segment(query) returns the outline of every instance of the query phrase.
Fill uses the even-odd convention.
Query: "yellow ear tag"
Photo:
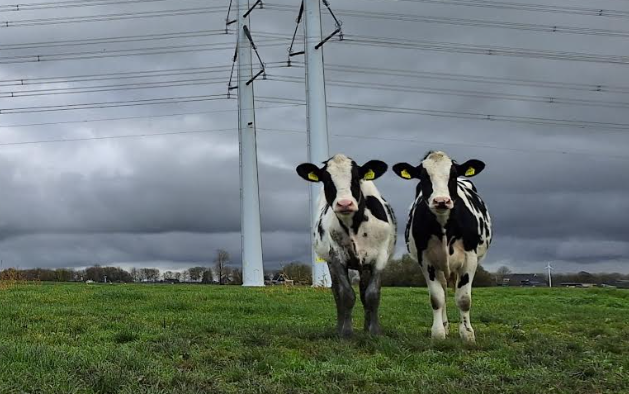
[[[375,175],[374,171],[370,169],[364,176],[363,180],[371,180],[375,179]]]
[[[473,176],[475,173],[475,169],[472,167],[470,167],[466,170],[465,175],[466,176]]]
[[[402,177],[406,179],[410,179],[412,178],[409,172],[405,169],[403,170],[402,170],[400,174],[401,176]]]
[[[312,180],[313,181],[319,181],[319,179],[317,175],[313,172],[310,172],[308,175],[308,179]]]
[[[317,255],[315,261],[317,263],[324,263],[327,261]]]

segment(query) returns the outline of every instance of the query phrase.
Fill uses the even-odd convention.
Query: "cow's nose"
[[[435,206],[441,208],[441,207],[446,208],[452,205],[452,201],[451,198],[447,197],[436,197],[435,199],[434,197],[433,203]]]
[[[352,207],[353,205],[353,201],[348,199],[345,199],[337,201],[337,206],[340,208],[344,209],[348,209]]]

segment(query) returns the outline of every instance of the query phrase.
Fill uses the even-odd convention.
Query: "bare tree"
[[[232,284],[238,285],[242,285],[243,281],[242,271],[240,269],[236,268],[232,270],[231,274],[231,278]]]
[[[202,274],[202,283],[207,284],[209,284],[213,282],[213,275],[211,269],[204,269],[203,273]]]
[[[500,266],[502,267],[499,267],[495,274],[497,283],[502,284],[505,277],[506,276],[512,273],[511,269],[505,266]]]
[[[202,277],[204,272],[206,269],[203,267],[193,267],[188,270],[188,274],[191,280],[195,281],[199,281]]]
[[[215,264],[215,271],[218,277],[219,284],[223,284],[227,278],[228,273],[228,269],[227,265],[229,262],[230,257],[228,252],[222,249],[217,249],[217,256],[214,262]]]

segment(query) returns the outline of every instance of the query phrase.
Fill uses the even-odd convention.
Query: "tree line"
[[[86,281],[126,283],[137,282],[198,282],[208,284],[212,283],[225,284],[242,284],[242,271],[229,265],[230,257],[227,251],[219,249],[211,267],[195,266],[182,271],[161,271],[157,268],[133,268],[128,271],[118,267],[94,265],[85,269],[76,270],[67,268],[51,269],[38,268],[30,269],[22,269],[10,268],[0,271],[0,280],[46,281],[55,282],[82,282]]]
[[[242,270],[230,266],[230,257],[227,251],[218,249],[211,267],[197,266],[181,271],[161,271],[156,268],[133,268],[128,271],[118,267],[103,266],[95,265],[85,269],[77,270],[65,268],[53,269],[36,268],[32,269],[20,269],[10,268],[0,271],[0,280],[48,281],[55,282],[82,282],[86,281],[101,282],[150,282],[193,282],[241,285],[242,281]],[[382,274],[382,286],[417,287],[426,287],[426,282],[419,266],[407,253],[400,258],[391,260]],[[311,266],[296,260],[264,276],[267,281],[291,280],[298,285],[312,285]],[[629,280],[629,275],[615,273],[594,274],[582,271],[575,274],[553,274],[553,284],[566,283],[612,284],[618,280]],[[500,267],[494,274],[479,266],[474,278],[474,287],[496,286],[512,273],[508,267]],[[357,281],[358,275],[353,272],[352,278]],[[542,273],[538,277],[545,278]]]

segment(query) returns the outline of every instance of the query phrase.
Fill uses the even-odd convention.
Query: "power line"
[[[229,69],[229,66],[223,65],[200,67],[181,68],[157,70],[149,70],[111,73],[88,74],[42,77],[16,79],[0,80],[0,87],[19,86],[24,86],[42,84],[49,84],[102,81],[107,80],[136,79],[134,78],[151,78],[178,75],[190,75],[223,72]]]
[[[125,120],[144,119],[148,119],[183,116],[194,115],[202,115],[216,113],[238,112],[238,109],[220,109],[222,110],[199,111],[182,112],[145,116],[134,116],[107,118],[89,119],[77,120],[59,121],[47,122],[0,125],[0,128],[14,128],[33,127],[66,124],[81,124],[105,122]],[[285,104],[283,105],[261,106],[257,106],[255,110],[261,110],[287,108],[298,106],[302,104]]]
[[[411,49],[483,55],[556,60],[560,60],[601,63],[616,64],[629,64],[629,56],[609,55],[601,55],[588,53],[531,49],[512,47],[466,44],[460,43],[442,42],[423,40],[413,40],[360,36],[346,36],[345,40],[333,42],[353,45],[372,46],[377,46],[389,48]]]
[[[116,139],[139,138],[162,136],[179,135],[199,133],[221,132],[228,131],[238,131],[234,128],[228,128],[226,129],[216,129],[198,130],[190,131],[168,132],[137,134],[118,135],[91,137],[58,139],[26,141],[10,142],[0,143],[0,146],[13,146],[22,145],[45,144],[50,143],[73,142],[84,141],[105,140]]]
[[[595,84],[575,83],[541,80],[535,80],[495,77],[467,74],[446,73],[395,69],[371,67],[353,66],[338,64],[326,64],[326,70],[336,72],[362,74],[368,74],[425,79],[451,81],[456,81],[505,85],[538,87],[560,89],[601,92],[622,93],[629,93],[629,86],[613,86],[601,84]],[[293,63],[294,66],[303,67],[301,63]]]
[[[165,77],[172,76],[179,76],[217,73],[229,71],[231,66],[225,65],[214,65],[216,66],[200,67],[176,68],[172,69],[150,70],[110,73],[88,74],[42,77],[16,79],[0,80],[0,87],[23,86],[42,84],[51,84],[85,82],[132,79]],[[272,69],[285,68],[285,62],[280,61],[276,62],[265,63],[266,67]]]
[[[158,98],[123,101],[87,103],[46,106],[41,106],[0,109],[0,115],[22,113],[27,113],[48,112],[74,110],[110,108],[117,107],[125,107],[149,105],[164,104],[176,104],[192,102],[199,102],[224,99],[227,99],[224,94],[217,94],[213,95],[189,96]]]
[[[171,0],[93,0],[89,1],[81,0],[75,1],[42,2],[38,3],[24,3],[0,6],[0,12],[6,12],[27,11],[43,9],[53,9],[68,8],[87,7],[109,5],[120,5],[152,3],[169,1]]]
[[[361,82],[327,79],[326,82],[334,86],[348,87],[352,88],[384,90],[390,91],[416,93],[447,95],[451,95],[463,97],[496,99],[505,100],[511,100],[551,104],[582,105],[610,108],[629,108],[629,102],[622,102],[599,100],[576,99],[551,96],[521,95],[517,94],[501,93],[441,88],[437,88],[416,86],[385,84],[370,82]],[[268,79],[274,81],[303,83],[303,77],[277,76],[269,75]]]
[[[629,11],[609,9],[566,6],[556,6],[539,4],[519,3],[488,0],[384,0],[387,1],[413,3],[417,4],[422,3],[427,3],[443,5],[451,5],[486,8],[528,11],[550,13],[561,13],[577,15],[585,15],[610,18],[629,18]],[[361,0],[364,1],[383,1],[381,0]]]
[[[223,50],[232,49],[232,44],[228,43],[215,43],[213,44],[203,44],[177,45],[139,49],[123,49],[105,52],[101,51],[91,51],[44,55],[31,55],[0,58],[0,64],[33,63],[48,61],[96,59],[102,58],[117,57],[156,55],[213,50]],[[257,44],[258,47],[263,47],[283,45],[284,39],[276,38],[278,39],[264,40]]]
[[[100,38],[73,40],[66,40],[28,43],[22,44],[10,44],[0,45],[0,50],[17,50],[68,46],[73,47],[81,45],[90,45],[101,44],[120,43],[139,42],[174,39],[207,37],[214,36],[223,36],[227,35],[224,30],[203,30],[199,31],[179,32],[168,33],[150,34],[139,35],[119,36]]]
[[[513,148],[491,145],[463,143],[436,141],[432,141],[416,139],[412,139],[389,137],[382,137],[345,134],[334,133],[333,136],[341,138],[347,138],[365,140],[385,141],[409,143],[414,144],[425,144],[440,145],[457,146],[477,148],[508,151],[526,152],[573,155],[597,157],[600,158],[601,154],[593,154],[588,152],[545,149],[533,149]],[[300,134],[306,134],[306,131],[296,130],[274,129],[259,128],[259,130],[267,132],[291,133]],[[603,157],[622,160],[629,160],[629,156],[615,155],[606,155]]]
[[[629,56],[595,54],[578,52],[558,51],[501,46],[467,44],[465,43],[444,42],[424,40],[413,40],[400,38],[353,35],[345,35],[343,40],[328,41],[332,43],[392,48],[447,52],[484,55],[557,60],[590,62],[614,64],[629,64]],[[287,38],[282,34],[266,32],[257,34],[269,38]]]
[[[475,113],[459,111],[432,110],[428,109],[361,104],[349,103],[338,103],[330,102],[327,107],[334,108],[374,112],[379,112],[403,114],[411,114],[438,117],[477,120],[507,122],[536,125],[557,126],[600,129],[611,130],[629,130],[629,124],[605,122],[597,122],[566,119],[558,119],[534,117],[513,116],[507,115]],[[272,103],[284,103],[299,102],[303,105],[303,101],[294,99],[274,97],[261,97],[258,101]]]
[[[21,91],[0,92],[0,98],[12,98],[38,96],[87,93],[117,91],[147,89],[205,85],[220,84],[224,84],[225,77],[217,77],[215,78],[201,78],[182,80],[170,80],[155,82],[133,83],[106,85],[86,87],[61,88],[53,89],[40,89]]]
[[[554,25],[547,25],[524,23],[458,18],[444,17],[382,12],[373,12],[357,10],[337,10],[337,13],[342,16],[371,19],[388,20],[400,22],[413,22],[430,23],[451,25],[508,29],[549,33],[557,33],[600,36],[623,37],[629,37],[629,31],[620,30],[600,29]],[[265,3],[265,9],[281,11],[294,11],[292,6]]]
[[[6,21],[0,21],[0,28],[7,28],[31,26],[36,26],[92,22],[98,22],[120,20],[151,18],[168,17],[217,13],[222,13],[226,11],[227,7],[202,7],[196,8],[138,12],[134,12],[88,16],[61,17],[24,20]]]

